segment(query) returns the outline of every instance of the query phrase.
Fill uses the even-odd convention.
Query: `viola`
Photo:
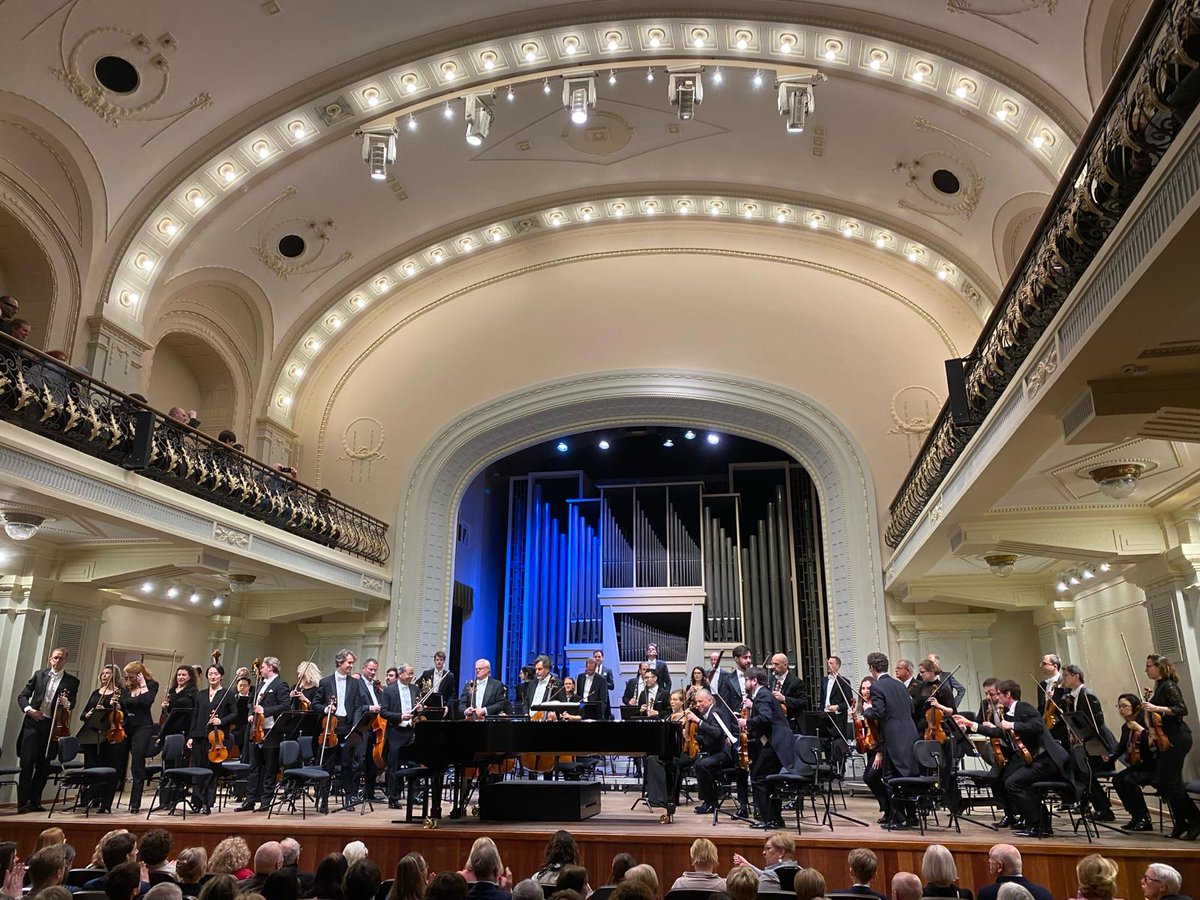
[[[376,767],[379,771],[383,771],[386,767],[386,762],[384,756],[384,748],[386,729],[386,722],[381,715],[376,715],[371,725],[371,729],[375,736],[375,741],[372,751],[372,759]]]
[[[1138,765],[1141,760],[1141,732],[1126,727],[1129,738],[1126,755],[1128,764],[1131,767]]]
[[[856,747],[859,752],[864,754],[876,749],[878,744],[877,725],[873,720],[869,720],[857,713],[853,713]]]
[[[1145,715],[1149,744],[1159,752],[1163,752],[1171,747],[1171,743],[1163,728],[1162,714],[1157,712],[1150,712]],[[1153,695],[1149,688],[1143,690],[1144,698],[1149,701]]]
[[[1021,756],[1026,765],[1031,765],[1033,762],[1033,757],[1028,748],[1014,730],[1008,732],[1012,744],[1017,753]]]
[[[336,732],[338,726],[338,722],[337,718],[332,711],[326,711],[322,717],[320,725],[320,732],[318,736],[318,744],[323,748],[336,746],[338,742],[338,738]]]
[[[126,740],[127,736],[123,727],[124,719],[124,714],[118,702],[114,699],[113,706],[109,716],[109,727],[104,737],[104,741],[111,744],[117,744]]]
[[[940,743],[947,741],[947,736],[943,727],[944,712],[939,708],[930,706],[925,712],[926,726],[924,737],[925,741],[936,741]]]
[[[213,764],[218,764],[227,760],[231,754],[226,744],[226,734],[219,724],[210,724],[207,735],[208,746],[207,755],[208,761]]]
[[[1059,714],[1059,710],[1050,692],[1046,692],[1046,700],[1043,715],[1043,720],[1045,727],[1049,730],[1053,729],[1057,723]]]

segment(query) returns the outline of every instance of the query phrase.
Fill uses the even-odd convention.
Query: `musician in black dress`
[[[1142,706],[1151,731],[1154,731],[1152,720],[1156,716],[1161,719],[1161,729],[1170,745],[1164,749],[1157,748],[1152,735],[1151,751],[1156,757],[1155,785],[1170,807],[1173,821],[1171,837],[1193,840],[1200,836],[1200,810],[1188,794],[1181,775],[1184,761],[1192,745],[1192,734],[1185,720],[1188,710],[1178,683],[1178,675],[1169,659],[1152,653],[1147,658],[1145,669],[1147,676],[1155,681],[1155,688]]]
[[[234,693],[222,684],[225,669],[216,661],[206,668],[206,686],[197,693],[187,745],[192,755],[192,765],[198,767],[206,766],[212,769],[214,774],[206,796],[192,798],[195,806],[210,809],[215,800],[216,780],[222,771],[221,761],[209,760],[209,750],[217,740],[218,731],[223,739],[217,746],[229,748],[229,728],[239,715]]]
[[[875,680],[870,676],[866,676],[861,679],[854,711],[856,717],[863,722],[864,733],[874,735],[874,747],[867,747],[864,751],[865,766],[863,780],[877,801],[881,814],[887,814],[886,791],[882,781],[883,773],[883,757],[884,751],[882,734],[876,723],[868,721],[863,714],[871,705],[871,688]],[[856,722],[856,741],[858,727]]]
[[[681,751],[675,758],[672,777],[668,778],[667,768],[658,757],[648,756],[644,761],[644,777],[643,794],[648,806],[666,809],[673,816],[678,800],[679,788],[684,772],[694,763],[696,756],[687,754],[681,740]],[[668,699],[669,706],[667,717],[671,722],[679,723],[680,729],[685,729],[687,724],[686,711],[686,694],[682,688],[671,692]]]
[[[127,734],[131,776],[129,811],[134,814],[139,812],[143,789],[146,779],[146,760],[152,751],[157,708],[155,704],[159,686],[143,663],[134,660],[124,667],[125,686],[121,693],[120,703],[124,714],[124,729]]]
[[[188,735],[191,727],[192,716],[196,701],[197,687],[194,681],[194,669],[188,665],[179,665],[175,671],[172,684],[160,705],[160,724],[158,738],[160,748],[165,738],[174,734]]]
[[[1117,746],[1108,761],[1110,766],[1119,761],[1125,765],[1113,778],[1113,786],[1132,819],[1120,829],[1132,832],[1149,832],[1154,830],[1142,791],[1143,787],[1154,783],[1157,760],[1150,751],[1141,698],[1131,693],[1122,693],[1118,698],[1117,709],[1123,720],[1121,731]]]
[[[113,755],[105,740],[110,723],[110,713],[115,703],[119,701],[119,667],[107,663],[100,669],[97,679],[97,686],[82,707],[81,719],[82,723],[77,736],[86,767],[111,766],[115,768]],[[97,709],[104,711],[94,717]]]
[[[17,697],[17,704],[24,714],[17,744],[21,770],[18,783],[18,813],[45,811],[40,802],[48,778],[50,735],[54,715],[59,704],[69,710],[76,704],[80,680],[65,671],[68,655],[66,648],[54,648],[50,654],[48,667],[35,672]]]

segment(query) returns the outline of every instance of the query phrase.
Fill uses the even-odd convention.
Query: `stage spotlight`
[[[610,449],[610,442],[605,439],[601,439],[598,443],[598,447],[602,450],[606,450]]]
[[[569,449],[569,445],[564,441],[559,441],[556,446],[556,450],[561,453],[566,453]]]
[[[570,117],[572,122],[578,125],[586,123],[589,111],[595,108],[597,98],[595,72],[582,75],[575,75],[563,78],[563,90],[562,99],[564,107],[570,111]]]
[[[362,150],[362,158],[368,167],[370,177],[374,180],[384,180],[387,175],[387,167],[395,163],[397,151],[395,131],[394,127],[389,126],[360,131],[363,139]]]
[[[490,95],[480,94],[468,94],[465,99],[466,141],[473,146],[480,146],[487,137],[494,119],[494,112]]]
[[[178,588],[173,585],[166,590],[166,596],[170,599],[174,599],[178,596],[179,592]]]
[[[662,443],[663,448],[670,448],[674,446],[673,440],[667,437]]]
[[[709,433],[706,437],[707,443],[711,445],[715,445],[719,444],[720,440],[720,435],[713,433]]]
[[[826,78],[819,73],[807,75],[787,76],[777,80],[778,99],[777,106],[779,114],[785,116],[787,133],[799,133],[803,132],[807,117],[812,114],[815,108],[813,86]]]
[[[677,113],[680,120],[689,120],[693,118],[695,107],[701,104],[703,98],[702,71],[701,67],[694,66],[679,68],[669,68],[668,97],[670,103],[677,108]]]
[[[150,593],[154,590],[154,586],[152,582],[146,581],[141,587],[142,593]]]
[[[696,436],[696,432],[689,430],[684,433],[684,438],[687,440],[694,440]]]

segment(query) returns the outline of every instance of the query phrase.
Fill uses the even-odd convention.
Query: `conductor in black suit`
[[[316,705],[327,713],[332,712],[336,717],[337,752],[325,754],[325,768],[332,772],[335,766],[340,766],[343,790],[343,809],[353,809],[357,799],[355,793],[355,760],[358,741],[354,739],[353,728],[370,707],[369,698],[359,679],[352,676],[356,659],[354,652],[344,649],[335,655],[335,673],[320,680],[316,696]]]
[[[609,686],[603,677],[596,673],[596,659],[592,657],[585,660],[585,670],[577,675],[575,681],[577,694],[582,702],[589,704],[597,704],[600,711],[600,718],[607,719],[611,717],[609,709]]]
[[[501,682],[490,677],[491,667],[489,660],[480,658],[475,664],[475,678],[465,684],[460,702],[467,719],[479,719],[509,712],[510,706],[507,690]]]
[[[688,712],[684,718],[698,723],[696,737],[700,754],[693,767],[701,804],[694,809],[697,814],[710,814],[715,810],[718,798],[716,778],[719,773],[730,768],[735,769],[739,809],[737,815],[748,817],[748,790],[747,771],[738,767],[736,746],[740,730],[733,715],[718,702],[707,689],[699,689],[694,696],[695,709]]]
[[[45,811],[40,802],[48,777],[50,759],[48,753],[49,737],[56,702],[69,709],[76,704],[79,687],[79,679],[65,671],[68,654],[66,648],[55,648],[50,653],[48,667],[35,672],[17,697],[17,704],[24,714],[17,744],[20,767],[18,786],[18,813]]]
[[[913,817],[903,817],[898,810],[890,808],[883,782],[887,778],[895,776],[911,777],[919,774],[919,766],[916,759],[914,745],[919,738],[912,716],[912,700],[903,683],[888,673],[889,659],[881,651],[868,654],[867,663],[874,679],[870,691],[870,704],[864,707],[863,716],[878,721],[884,747],[882,762],[868,786],[886,812],[885,817],[892,827],[904,827]]]
[[[262,713],[264,733],[272,727],[276,716],[289,709],[291,705],[290,688],[279,676],[280,662],[277,657],[267,656],[261,662],[258,675],[261,680],[253,699],[253,705],[249,707],[247,723],[244,731],[249,762],[252,767],[247,774],[247,784],[245,800],[235,811],[253,811],[257,803],[261,803],[261,809],[268,810],[275,783],[275,775],[278,768],[278,747],[252,743],[249,738],[253,728],[253,720],[256,714]]]
[[[752,826],[770,830],[783,827],[780,800],[770,795],[766,778],[786,768],[791,769],[795,762],[795,740],[779,703],[766,687],[767,671],[753,665],[746,673],[747,698],[742,702],[748,716],[739,723],[747,730],[751,760],[751,778],[759,821]]]
[[[426,690],[433,689],[435,697],[441,698],[441,705],[449,707],[450,701],[456,696],[457,688],[457,683],[453,672],[445,668],[446,656],[445,652],[440,650],[435,653],[433,658],[434,664],[432,668],[424,671],[421,675],[419,681],[428,683]],[[431,702],[430,706],[437,705]]]

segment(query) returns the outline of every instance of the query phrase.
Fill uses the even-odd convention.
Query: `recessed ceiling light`
[[[706,437],[707,443],[711,445],[715,445],[719,444],[720,440],[720,436],[715,433],[709,433]]]
[[[689,430],[684,433],[684,438],[687,440],[694,440],[697,434],[693,430]]]
[[[602,439],[598,443],[598,447],[602,450],[606,450],[610,449],[610,444],[608,440]]]
[[[955,95],[961,99],[966,97],[968,92],[965,86],[959,85],[955,90]]]
[[[154,588],[154,584],[149,581],[142,583],[141,589],[142,593],[151,593]]]
[[[569,445],[565,441],[561,441],[556,444],[556,450],[561,453],[566,453],[569,449]]]
[[[826,60],[830,61],[834,61],[836,58],[836,54],[834,50],[828,49],[824,55]]]

